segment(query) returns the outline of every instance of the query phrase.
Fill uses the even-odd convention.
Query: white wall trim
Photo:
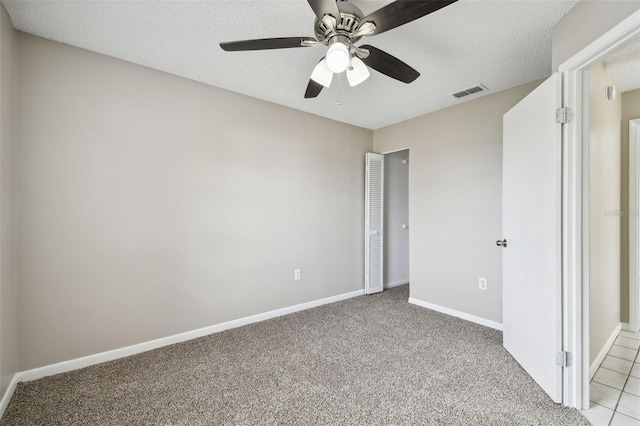
[[[613,345],[616,339],[622,328],[622,323],[618,323],[618,325],[614,329],[611,335],[590,366],[590,380],[592,379],[600,365],[604,360],[607,354]]]
[[[364,289],[350,292],[266,312],[182,333],[96,354],[57,363],[17,373],[14,378],[19,382],[36,380],[51,375],[58,374],[133,355],[143,352],[209,335],[230,329],[266,320],[284,315],[359,296],[364,295]]]
[[[384,287],[386,289],[395,287],[407,284],[409,284],[409,279],[405,279],[407,280],[403,280],[385,284]]]
[[[503,331],[503,324],[490,320],[482,318],[466,313],[437,305],[414,298],[410,297],[408,301],[412,304],[439,312],[475,323],[492,328],[498,330]]]
[[[0,417],[1,419],[12,397],[17,385],[19,381],[18,374],[14,374],[10,382],[8,387],[0,401]]]

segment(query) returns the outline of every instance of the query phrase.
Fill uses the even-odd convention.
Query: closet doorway
[[[408,284],[410,275],[409,258],[409,149],[404,149],[383,154],[367,153],[365,157],[366,164],[365,171],[365,294],[377,293],[389,288]]]
[[[383,271],[384,289],[409,283],[410,270],[409,253],[409,149],[384,154],[384,222],[385,237],[383,241]]]

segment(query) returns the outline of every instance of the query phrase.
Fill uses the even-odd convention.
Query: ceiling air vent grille
[[[460,98],[476,93],[487,90],[486,86],[481,85],[477,85],[468,89],[455,93],[452,95],[456,98]]]

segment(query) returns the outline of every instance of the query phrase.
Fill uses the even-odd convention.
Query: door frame
[[[558,67],[558,71],[563,75],[563,94],[564,106],[573,111],[574,118],[563,127],[563,194],[562,198],[563,248],[562,258],[563,266],[563,347],[574,355],[572,367],[564,369],[563,377],[564,387],[563,404],[583,410],[589,408],[589,228],[589,152],[588,148],[589,126],[589,96],[588,79],[584,78],[582,73],[633,37],[640,35],[640,11],[637,11],[597,39]]]
[[[629,329],[636,332],[640,330],[640,302],[639,281],[640,273],[639,269],[640,227],[640,174],[640,118],[629,120],[629,221]]]

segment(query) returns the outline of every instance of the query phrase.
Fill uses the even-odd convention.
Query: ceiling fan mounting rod
[[[347,48],[351,48],[352,44],[352,41],[348,34],[340,33],[333,35],[327,40],[327,45],[330,46],[335,43],[343,43]]]

